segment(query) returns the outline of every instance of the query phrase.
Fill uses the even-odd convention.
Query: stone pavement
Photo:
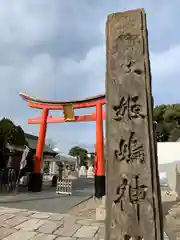
[[[69,214],[59,214],[42,212],[30,211],[26,209],[18,209],[12,208],[0,207],[0,240],[62,240],[104,240],[104,222],[99,222],[94,220],[77,217],[73,216]],[[165,234],[164,240],[168,240],[168,238]],[[174,240],[175,238],[171,238]]]
[[[0,239],[7,240],[43,240],[85,240],[83,239],[90,240],[104,240],[104,224],[105,223],[79,217],[75,217],[68,214],[62,214],[39,212],[33,211],[29,211],[25,209],[19,209],[0,207]]]

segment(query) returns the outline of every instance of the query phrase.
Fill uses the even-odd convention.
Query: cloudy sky
[[[141,7],[145,8],[147,15],[153,84],[153,92],[156,104],[167,103],[176,103],[180,102],[180,81],[179,76],[180,62],[179,58],[180,54],[180,33],[179,29],[180,19],[179,15],[180,1],[158,0],[147,1],[143,0],[62,0],[0,0],[0,79],[1,83],[0,106],[1,116],[9,117],[17,124],[22,126],[26,132],[32,133],[37,135],[39,126],[27,124],[27,118],[38,116],[39,113],[34,109],[28,108],[23,100],[19,97],[18,92],[23,91],[40,98],[60,100],[67,100],[91,96],[105,92],[105,24],[107,15],[113,12],[117,12]],[[95,140],[95,123],[78,123],[72,124],[68,123],[66,124],[53,124],[48,126],[47,136],[52,139],[63,152],[67,152],[70,147],[74,145],[83,145],[91,150]]]

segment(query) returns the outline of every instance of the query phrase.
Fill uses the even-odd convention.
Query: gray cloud
[[[61,0],[18,0],[14,1],[8,0],[0,0],[0,78],[3,91],[1,91],[0,102],[1,115],[9,117],[17,123],[22,125],[26,131],[38,134],[38,126],[26,124],[29,117],[38,116],[39,112],[34,109],[29,109],[18,95],[18,91],[24,91],[30,94],[47,99],[68,99],[81,98],[105,92],[105,24],[108,13],[121,11],[140,7],[144,7],[147,13],[153,82],[153,91],[157,103],[177,102],[180,100],[179,93],[179,70],[178,66],[180,50],[180,36],[178,31],[179,15],[178,10],[180,6],[180,2],[176,0],[172,3],[167,0],[154,0],[147,2],[140,0],[127,1],[107,0],[81,0],[75,1],[69,0],[65,1]],[[76,123],[74,124],[58,124],[48,126],[48,137],[53,138],[64,152],[72,145],[81,144],[92,148],[95,141],[95,123]]]

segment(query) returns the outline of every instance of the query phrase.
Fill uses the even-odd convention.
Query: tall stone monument
[[[107,212],[106,223],[106,240],[163,240],[163,231],[161,201],[156,148],[152,115],[153,106],[151,84],[151,78],[148,47],[148,38],[147,34],[145,13],[143,9],[138,9],[121,13],[115,13],[108,16],[107,27],[107,69],[106,92],[107,99],[106,110],[107,115],[106,124],[107,180],[107,195],[106,208]]]

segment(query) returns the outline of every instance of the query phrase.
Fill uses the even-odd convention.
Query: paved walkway
[[[74,217],[67,214],[43,213],[33,211],[29,211],[25,209],[19,209],[0,207],[0,239],[7,240],[55,240],[89,240],[104,240],[104,223],[78,217]]]
[[[0,207],[0,240],[62,240],[104,240],[104,222],[100,222],[93,220],[77,217],[67,214],[59,214],[42,212],[30,211],[26,209],[18,209],[12,208]],[[164,240],[168,239],[165,234]],[[178,239],[172,237],[173,240]]]

